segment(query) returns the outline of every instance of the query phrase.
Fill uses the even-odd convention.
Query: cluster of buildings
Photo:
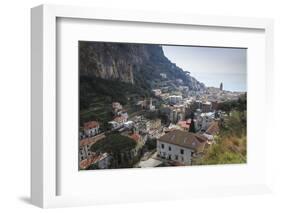
[[[223,90],[223,86],[221,83],[220,88],[207,88],[204,90],[190,91],[188,87],[183,85],[181,81],[165,83],[165,79],[168,82],[166,74],[161,73],[162,80],[160,86],[152,90],[154,96],[148,99],[141,100],[137,100],[135,104],[137,111],[140,112],[135,115],[129,114],[119,102],[112,102],[112,120],[108,121],[108,129],[101,129],[99,121],[90,121],[83,124],[80,132],[79,155],[80,169],[86,169],[92,166],[100,169],[109,168],[113,157],[108,153],[97,153],[90,149],[93,144],[102,139],[112,132],[128,137],[137,142],[137,149],[131,150],[137,155],[147,142],[152,140],[157,141],[155,149],[144,155],[152,156],[141,161],[142,156],[140,156],[140,161],[136,167],[143,167],[175,165],[192,165],[195,158],[200,158],[208,147],[215,143],[215,137],[219,132],[220,121],[227,115],[223,112],[217,109],[218,103],[227,100],[237,100],[241,93],[228,92]],[[149,119],[143,114],[146,112],[155,112],[158,117]]]
[[[80,169],[86,169],[91,166],[98,169],[110,168],[113,156],[110,155],[110,153],[98,153],[92,150],[91,146],[105,138],[107,134],[109,134],[113,132],[130,138],[136,142],[137,146],[129,152],[133,153],[134,157],[138,154],[140,149],[145,145],[146,141],[158,138],[164,134],[160,118],[152,119],[147,119],[142,115],[138,116],[136,115],[129,119],[128,113],[123,109],[122,105],[118,102],[113,102],[112,107],[113,119],[108,122],[109,129],[101,129],[101,124],[97,121],[91,121],[83,123],[82,128],[80,132],[79,151],[79,165]],[[152,104],[151,101],[148,106]]]
[[[104,169],[108,168],[110,164],[111,158],[111,156],[107,153],[96,153],[91,150],[91,146],[100,140],[106,137],[104,133],[96,133],[98,134],[93,136],[82,138],[80,139],[79,144],[79,155],[78,153],[79,159],[79,168],[82,169],[86,169],[90,167],[92,165],[96,165],[97,168]]]

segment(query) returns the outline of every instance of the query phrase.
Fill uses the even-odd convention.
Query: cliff
[[[166,58],[163,52],[162,47],[158,45],[136,44],[93,42],[92,42],[79,41],[79,72],[81,77],[94,77],[109,80],[117,80],[123,82],[132,84],[142,88],[146,88],[148,89],[152,87],[154,82],[161,80],[160,73],[165,73],[168,80],[182,79],[185,85],[189,87],[192,90],[198,90],[204,87],[204,84],[200,83],[194,78],[190,76],[180,68]]]

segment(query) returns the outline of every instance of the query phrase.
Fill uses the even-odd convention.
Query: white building
[[[160,157],[171,161],[174,161],[181,164],[186,165],[191,165],[192,161],[192,158],[196,156],[200,153],[203,152],[207,140],[206,138],[202,136],[197,134],[179,130],[174,130],[164,135],[157,140],[157,152]]]
[[[90,166],[94,166],[94,168],[99,169],[108,169],[111,163],[111,161],[112,157],[107,153],[96,153],[85,159],[79,162],[80,169],[86,169],[90,167]]]
[[[155,109],[155,106],[153,105],[152,98],[150,98],[149,110],[152,111],[156,110]]]
[[[86,159],[93,155],[93,153],[90,149],[91,146],[98,141],[104,138],[105,138],[105,134],[103,133],[100,134],[95,136],[94,137],[81,139],[79,142],[79,160],[81,161]]]
[[[210,112],[206,113],[201,113],[200,115],[196,116],[196,123],[195,121],[196,129],[199,130],[206,131],[210,125],[214,120],[215,118],[215,114],[213,112]]]
[[[128,129],[130,129],[134,126],[134,122],[132,121],[128,121],[124,123],[124,127]]]
[[[126,119],[127,122],[128,118],[129,117],[127,112],[123,111],[119,111],[117,114],[117,117],[121,116],[125,119]]]
[[[210,144],[215,143],[216,143],[215,138],[214,136],[218,134],[219,132],[219,125],[218,121],[213,121],[209,126],[205,133],[203,135],[204,137],[205,135],[206,139],[207,137]]]
[[[206,101],[202,103],[202,111],[204,112],[208,112],[212,111],[212,103],[208,101]]]
[[[111,156],[107,153],[101,153],[103,154],[99,154],[96,158],[97,159],[94,159],[92,164],[96,165],[98,169],[108,169],[110,165],[111,161]]]
[[[160,96],[162,93],[160,89],[153,89],[155,90],[151,90],[153,91],[155,96]]]
[[[85,142],[89,140],[88,138],[84,138],[86,139],[82,139],[80,142],[79,151],[79,161],[81,161],[85,159],[86,159],[92,155],[92,152],[90,150],[90,142],[88,143]]]
[[[160,76],[165,79],[167,78],[167,75],[164,73],[160,73]]]
[[[85,123],[84,124],[84,134],[89,137],[94,136],[98,134],[99,134],[99,130],[100,126],[98,122],[96,121],[90,121]]]
[[[169,103],[172,104],[179,104],[182,100],[182,96],[180,95],[171,95],[173,96],[169,96]]]
[[[118,111],[123,109],[122,105],[118,102],[113,102],[112,104],[112,108],[114,111]]]
[[[112,130],[115,130],[120,128],[124,126],[124,125],[127,121],[128,116],[125,116],[122,115],[115,117],[113,121],[108,122],[108,123],[111,127]]]

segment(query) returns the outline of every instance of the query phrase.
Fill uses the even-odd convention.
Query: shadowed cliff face
[[[165,73],[170,80],[178,79],[182,79],[185,84],[192,90],[197,90],[205,86],[192,77],[187,75],[183,70],[172,63],[165,57],[161,46],[157,45],[137,44],[114,43],[94,42],[89,42],[79,41],[79,68],[80,76],[96,77],[109,80],[117,80],[128,83],[142,85],[140,86],[150,88],[153,81],[160,78],[160,73]]]

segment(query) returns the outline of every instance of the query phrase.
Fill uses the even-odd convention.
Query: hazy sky
[[[219,87],[220,83],[223,82],[224,90],[237,91],[246,91],[247,72],[246,71],[247,67],[246,62],[246,55],[247,49],[225,48],[202,47],[176,46],[163,46],[164,53],[167,58],[178,66],[184,70],[190,71],[192,76],[201,82],[203,82],[206,86],[210,86]]]

